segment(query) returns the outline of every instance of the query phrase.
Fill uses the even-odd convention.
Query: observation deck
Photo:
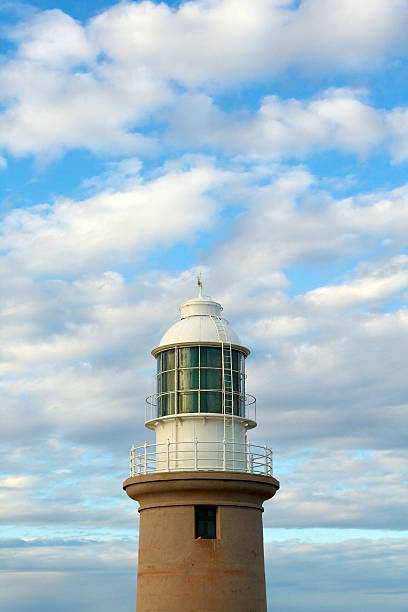
[[[161,444],[150,444],[146,442],[142,445],[136,447],[132,447],[130,455],[130,477],[146,474],[150,474],[164,472],[199,471],[237,472],[273,476],[272,450],[265,445],[261,446],[247,442],[243,444],[224,440],[222,442],[214,440],[204,441],[196,439],[191,441],[175,442],[168,441]]]

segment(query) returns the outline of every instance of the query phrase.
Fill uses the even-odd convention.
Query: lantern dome
[[[219,303],[215,301],[209,296],[203,296],[200,290],[200,295],[183,303],[179,308],[180,312],[181,318],[170,327],[162,337],[158,346],[152,351],[154,355],[163,347],[184,343],[218,343],[220,342],[229,343],[243,348],[246,355],[249,354],[249,350],[242,347],[241,342],[238,336],[232,329],[227,321],[221,317],[222,307]]]

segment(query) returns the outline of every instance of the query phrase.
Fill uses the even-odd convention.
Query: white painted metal
[[[161,339],[157,348],[185,343],[217,343],[218,341],[216,330],[210,316],[206,315],[192,315],[179,320],[170,327]],[[227,331],[227,340],[234,345],[243,346],[237,334],[231,328],[224,318],[224,324]],[[243,347],[246,353],[250,352]]]
[[[214,455],[223,454],[225,448],[226,455],[235,455],[241,457],[240,462],[236,464],[234,471],[248,473],[263,474],[271,477],[273,473],[272,450],[265,446],[260,446],[247,443],[243,444],[237,443],[233,444],[216,441],[200,441],[196,438],[187,442],[179,443],[145,444],[139,447],[133,447],[131,451],[131,477],[141,474],[172,471],[206,471],[210,470],[219,471],[228,471],[228,467],[224,468],[220,466],[208,468],[208,464],[217,466],[217,461],[214,461]],[[180,461],[181,455],[185,455],[184,459]]]
[[[191,441],[197,440],[199,445],[205,442],[206,448],[200,447],[197,459],[202,467],[206,466],[208,470],[218,469],[234,470],[234,464],[240,465],[245,460],[246,452],[245,448],[246,440],[246,421],[240,417],[231,420],[225,436],[224,431],[224,420],[222,414],[211,414],[201,415],[197,413],[186,413],[175,418],[171,417],[160,418],[150,423],[156,434],[156,443],[164,446],[169,443],[178,445],[172,456],[170,469],[190,469],[194,459],[194,449],[191,445]],[[220,444],[225,440],[226,448],[225,454]],[[162,458],[167,464],[167,456]],[[233,446],[236,441],[238,446]],[[210,453],[210,457],[206,456]]]
[[[174,344],[187,343],[216,343],[220,342],[219,338],[221,337],[223,342],[228,342],[238,346],[242,346],[239,338],[229,325],[228,321],[221,318],[222,308],[220,304],[214,301],[209,297],[199,296],[196,298],[188,301],[180,306],[181,319],[173,324],[162,337],[157,348]],[[249,350],[243,347],[244,351],[248,354]],[[222,331],[216,329],[219,321],[219,326]]]
[[[159,417],[157,402],[158,394],[154,394],[147,397],[145,401],[145,425],[150,429],[152,429],[151,423],[160,418],[170,418],[168,417]],[[250,423],[246,429],[253,429],[256,425],[256,398],[250,394],[245,394],[244,413],[241,417]],[[195,416],[204,414],[211,415],[211,413],[194,413]]]
[[[210,317],[214,324],[217,332],[218,340],[221,344],[222,366],[222,387],[223,399],[224,437],[225,442],[229,435],[233,444],[235,441],[235,426],[233,426],[234,416],[234,394],[233,379],[232,356],[232,349],[231,342],[228,341],[228,333],[223,320],[217,316]],[[235,456],[233,454],[233,463]]]

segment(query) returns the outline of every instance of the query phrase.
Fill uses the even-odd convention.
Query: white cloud
[[[0,117],[0,144],[15,155],[37,154],[46,153],[56,155],[68,148],[87,148],[93,150],[108,150],[114,146],[118,152],[136,151],[140,149],[148,153],[154,149],[156,143],[133,130],[140,119],[170,100],[169,88],[162,83],[151,79],[145,70],[135,69],[133,73],[125,73],[111,65],[102,66],[95,71],[73,72],[53,67],[46,67],[41,64],[25,58],[11,60],[0,68],[1,83],[0,96],[4,100],[11,100]]]
[[[304,297],[306,304],[313,307],[322,308],[343,308],[350,306],[362,304],[366,305],[371,302],[376,301],[381,301],[396,292],[400,291],[408,286],[408,257],[404,256],[400,256],[386,265],[379,268],[369,275],[363,276],[350,282],[339,285],[329,285],[315,289],[306,293]]]
[[[333,149],[354,153],[363,157],[373,152],[378,145],[383,143],[386,136],[386,130],[383,113],[360,100],[361,92],[344,89],[332,89],[311,100],[280,99],[276,96],[268,96],[264,98],[258,111],[253,115],[244,112],[224,113],[214,106],[210,97],[204,94],[186,94],[169,112],[169,124],[168,136],[171,142],[179,146],[198,146],[209,145],[226,153],[257,158],[301,157],[316,151]]]
[[[256,323],[253,329],[255,334],[261,337],[268,337],[266,338],[275,337],[290,336],[299,334],[306,330],[310,325],[305,317],[297,316],[292,317],[283,315],[267,319],[263,319]]]
[[[40,64],[44,64],[55,67],[62,68],[84,62],[88,63],[95,60],[97,49],[92,46],[83,27],[68,15],[58,9],[41,12],[37,12],[30,20],[19,23],[17,27],[6,30],[13,41],[19,45],[18,52],[19,57]]]
[[[323,527],[354,527],[393,530],[406,530],[408,526],[404,509],[407,502],[406,485],[408,474],[408,458],[405,451],[399,450],[354,454],[330,449],[329,451],[303,452],[289,456],[292,462],[291,468],[285,471],[285,461],[277,461],[276,476],[282,479],[282,486],[275,498],[267,506],[265,519],[268,526],[281,527],[302,527],[316,526]],[[279,466],[283,467],[282,477],[279,473]],[[387,498],[381,494],[387,488]]]
[[[20,475],[18,476],[10,476],[3,478],[0,482],[0,488],[22,489],[31,486],[35,483],[37,479],[35,477],[26,475]]]
[[[393,313],[378,314],[359,312],[328,311],[321,318],[320,311],[308,319],[308,334],[299,339],[290,335],[284,340],[259,334],[257,327],[253,328],[256,336],[251,335],[251,326],[247,327],[247,343],[254,348],[254,355],[248,361],[247,391],[257,396],[258,416],[263,429],[252,433],[260,440],[267,437],[275,448],[277,456],[289,449],[309,447],[330,448],[396,449],[405,447],[404,436],[406,416],[406,398],[403,365],[408,355],[406,309],[402,308]]]
[[[239,272],[240,278],[255,288],[264,274],[268,275],[272,271],[285,269],[294,264],[320,266],[336,257],[349,258],[359,257],[366,252],[372,254],[372,250],[377,248],[379,239],[388,238],[382,253],[398,253],[404,248],[408,227],[408,193],[406,185],[392,191],[361,194],[342,200],[334,200],[327,192],[319,191],[315,178],[303,168],[281,170],[276,179],[271,178],[269,183],[247,192],[248,201],[247,210],[239,216],[230,240],[216,246],[210,260],[221,269],[226,278],[236,278],[236,262],[240,261]],[[248,307],[246,303],[237,302],[225,295],[226,303],[235,310]],[[398,283],[404,283],[401,277]]]
[[[406,48],[405,29],[408,19],[406,4],[400,0],[377,0],[367,3],[362,0],[345,0],[340,4],[332,0],[306,0],[295,9],[290,1],[248,0],[203,0],[182,4],[177,10],[173,10],[163,3],[158,5],[149,2],[120,4],[99,15],[90,24],[91,38],[111,57],[118,62],[148,65],[161,77],[174,79],[187,86],[196,85],[205,82],[228,83],[240,80],[250,81],[285,70],[289,66],[301,66],[309,70],[327,69],[334,66],[346,70],[372,66],[389,54],[404,52]]]
[[[4,582],[1,591],[1,598],[8,612],[46,610],[50,603],[58,601],[59,612],[69,612],[74,609],[80,612],[91,609],[96,609],[105,612],[113,609],[117,612],[124,612],[134,606],[137,542],[133,540],[129,541],[87,542],[76,539],[68,540],[19,540],[2,542],[0,553],[2,566],[7,568],[7,587]]]
[[[116,4],[82,26],[58,9],[38,13],[7,31],[17,46],[16,54],[7,56],[0,67],[0,99],[4,108],[0,118],[0,146],[16,156],[35,154],[49,159],[73,148],[86,148],[107,153],[114,147],[117,153],[142,152],[150,156],[162,148],[154,122],[163,110],[173,106],[173,124],[171,134],[182,135],[188,142],[197,138],[230,152],[255,156],[300,156],[312,151],[335,148],[365,156],[390,135],[393,155],[400,160],[404,158],[406,130],[398,130],[406,109],[391,111],[388,116],[364,103],[348,90],[333,91],[310,101],[280,100],[275,96],[266,97],[256,117],[224,116],[205,95],[196,95],[197,85],[208,91],[228,87],[237,82],[253,82],[294,66],[309,70],[366,69],[389,55],[406,52],[405,32],[408,16],[405,3],[400,0],[348,1],[306,0],[296,9],[288,2],[236,0],[201,0],[181,4],[179,8],[148,2]],[[175,83],[194,93],[181,98]],[[244,129],[237,131],[236,124],[241,121]]]
[[[275,608],[287,612],[296,612],[300,609],[304,612],[311,612],[315,610],[329,610],[333,612],[368,610],[372,612],[400,612],[404,608],[406,597],[406,588],[400,586],[404,580],[404,566],[406,562],[406,539],[402,538],[394,540],[384,539],[378,542],[369,542],[363,538],[347,541],[347,533],[345,530],[343,543],[309,543],[305,532],[305,541],[294,539],[282,542],[271,542],[265,546],[268,599]]]
[[[208,229],[214,221],[218,206],[214,199],[206,195],[209,190],[217,188],[228,180],[228,174],[207,165],[183,171],[175,169],[144,183],[125,185],[125,191],[104,191],[86,200],[79,202],[60,198],[53,204],[12,211],[4,220],[2,236],[0,240],[1,248],[9,251],[8,264],[37,273],[49,271],[77,271],[87,266],[89,270],[103,260],[127,261],[154,247],[162,248],[178,241],[191,241],[198,230]]]

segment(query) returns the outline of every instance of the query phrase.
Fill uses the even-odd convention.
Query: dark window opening
[[[216,524],[217,508],[209,506],[195,506],[195,537],[203,539],[216,539],[216,531],[217,533]]]

